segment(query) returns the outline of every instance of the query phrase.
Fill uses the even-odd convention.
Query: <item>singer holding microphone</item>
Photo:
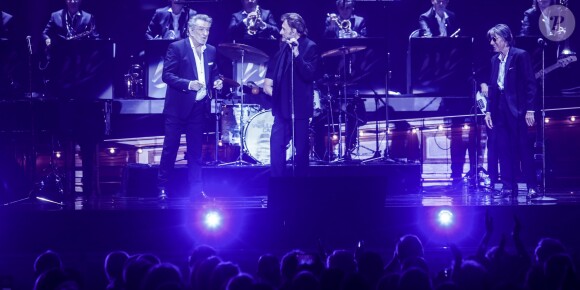
[[[272,98],[272,111],[274,118],[270,141],[271,159],[271,177],[280,177],[285,175],[286,161],[286,147],[292,136],[294,127],[294,136],[296,175],[305,175],[309,160],[309,120],[313,115],[313,98],[314,94],[313,83],[318,77],[318,68],[320,60],[320,56],[317,44],[307,37],[308,31],[302,17],[296,13],[287,13],[281,16],[282,27],[280,31],[281,41],[279,50],[270,61],[264,83],[264,92]]]
[[[447,9],[450,0],[430,0],[432,5],[431,9],[419,16],[419,25],[420,31],[419,36],[424,37],[441,37],[458,36],[459,28],[455,14]]]
[[[517,179],[521,167],[527,186],[527,198],[532,199],[540,197],[537,187],[533,159],[532,145],[528,136],[528,127],[534,126],[534,102],[536,97],[537,87],[529,54],[524,50],[511,46],[514,40],[510,28],[504,24],[499,24],[487,31],[487,36],[496,54],[491,58],[491,75],[487,89],[482,92],[488,95],[490,111],[486,113],[485,120],[486,125],[496,134],[503,188],[500,193],[494,194],[495,198],[517,197],[518,193]]]

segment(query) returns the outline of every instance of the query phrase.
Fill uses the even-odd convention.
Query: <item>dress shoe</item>
[[[495,191],[492,197],[497,199],[510,197],[511,196],[513,195],[513,191],[510,189],[508,189],[502,188],[501,191]],[[516,194],[517,196],[517,192],[516,190]]]
[[[538,198],[542,196],[539,192],[537,188],[533,187],[529,187],[531,188],[528,188],[527,199],[533,199]]]

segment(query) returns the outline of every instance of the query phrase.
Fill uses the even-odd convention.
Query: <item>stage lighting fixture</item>
[[[438,213],[437,218],[437,219],[440,225],[445,226],[450,226],[453,222],[453,214],[451,211],[447,210],[442,210]]]
[[[60,151],[57,151],[54,153],[56,158],[58,159],[62,157],[62,155]]]
[[[464,130],[469,130],[470,127],[469,124],[464,124],[463,127]]]
[[[116,148],[112,147],[108,149],[108,150],[110,154],[115,154],[116,152]]]
[[[213,210],[211,210],[204,215],[204,223],[207,229],[215,229],[219,228],[222,224],[222,218],[221,214],[217,211]]]
[[[575,122],[576,120],[575,116],[571,116],[570,119],[571,122]]]
[[[334,134],[332,136],[332,140],[334,141],[338,140],[338,135]]]
[[[137,151],[137,153],[142,154],[143,153],[143,149],[142,148],[138,148]]]
[[[436,128],[440,131],[441,131],[445,128],[444,127],[443,125],[438,125],[438,128]]]
[[[418,130],[417,128],[414,128],[411,130],[413,134],[416,134]]]
[[[550,120],[549,118],[545,118],[544,122],[547,124],[551,121]]]

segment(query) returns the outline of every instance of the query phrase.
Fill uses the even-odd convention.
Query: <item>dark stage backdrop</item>
[[[155,9],[167,5],[167,0],[84,0],[83,9],[96,15],[99,32],[105,38],[109,38],[116,43],[116,56],[114,78],[117,86],[122,86],[123,77],[132,62],[131,55],[137,57],[143,49],[144,35],[147,25]],[[408,44],[408,36],[417,26],[418,16],[430,8],[430,0],[401,0],[399,1],[358,1],[355,13],[362,15],[368,20],[369,36],[386,37],[386,50],[392,54],[390,68],[393,72],[392,88],[404,92],[406,78],[405,56]],[[507,23],[515,33],[519,32],[523,12],[531,6],[532,0],[451,0],[448,8],[459,16],[461,35],[474,37],[474,62],[476,70],[488,65],[490,52],[485,33],[492,26],[498,23]],[[0,0],[0,8],[14,15],[18,23],[20,39],[24,42],[26,35],[31,35],[35,46],[35,51],[39,49],[42,42],[40,36],[51,12],[64,7],[64,0]],[[261,6],[272,11],[277,17],[286,12],[297,12],[305,17],[312,39],[319,40],[322,33],[326,13],[334,11],[336,0],[261,0]],[[201,1],[192,6],[199,12],[209,14],[215,19],[209,42],[215,46],[225,40],[225,33],[231,14],[241,8],[239,0],[220,0],[212,2]],[[569,1],[571,11],[577,12],[576,17],[580,17],[578,6],[580,1]],[[578,32],[575,32],[571,41],[574,48],[578,48]],[[116,96],[123,90],[116,89]]]

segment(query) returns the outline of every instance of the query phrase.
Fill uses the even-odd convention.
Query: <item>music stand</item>
[[[252,63],[265,63],[269,58],[265,53],[251,46],[238,43],[224,43],[219,45],[218,51],[234,62],[240,62],[243,71],[245,62]],[[252,164],[242,159],[245,152],[244,143],[244,94],[243,90],[237,90],[240,94],[240,121],[239,125],[240,137],[240,150],[238,158],[236,161],[220,164],[223,165],[250,165]],[[237,84],[243,84],[243,72],[239,77]]]

